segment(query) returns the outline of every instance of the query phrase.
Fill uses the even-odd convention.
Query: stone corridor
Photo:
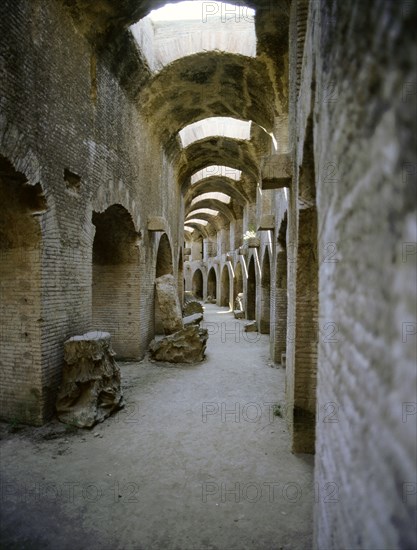
[[[206,304],[205,324],[210,333],[206,361],[194,366],[172,366],[144,360],[140,363],[121,363],[127,407],[91,431],[66,431],[58,422],[34,436],[28,428],[6,437],[1,443],[3,497],[2,547],[59,549],[90,548],[100,550],[124,549],[211,550],[284,550],[308,549],[312,546],[313,502],[317,497],[313,485],[313,456],[293,455],[289,449],[289,435],[284,419],[273,414],[274,405],[284,403],[284,370],[273,366],[269,359],[268,336],[243,332],[244,321],[236,321],[228,309]]]
[[[233,549],[354,550],[417,550],[417,86],[417,0],[171,0],[0,0],[0,434],[0,548],[103,548],[171,550]]]

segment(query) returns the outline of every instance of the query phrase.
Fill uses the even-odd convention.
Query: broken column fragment
[[[110,333],[104,332],[90,332],[83,335],[72,337],[64,343],[64,362],[62,382],[59,389],[56,405],[57,414],[60,421],[82,428],[89,428],[102,421],[115,411],[123,407],[123,401],[120,370],[114,359],[115,354],[111,347]]]
[[[234,306],[235,306],[234,313],[234,317],[237,319],[244,319],[245,317],[244,309],[243,304],[243,293],[239,293],[236,298]]]
[[[182,317],[182,313],[178,295],[177,284],[172,274],[167,274],[155,279],[156,289],[156,296],[161,314],[161,321],[165,334],[172,334],[182,329],[183,328]]]
[[[198,325],[191,325],[169,336],[164,337],[161,339],[156,339],[151,342],[149,350],[152,358],[158,361],[177,363],[192,363],[201,361],[204,359],[208,336],[208,331],[205,329],[200,329]]]
[[[184,327],[191,325],[200,325],[200,324],[203,319],[203,314],[201,313],[194,313],[196,314],[189,315],[183,318],[183,321]]]

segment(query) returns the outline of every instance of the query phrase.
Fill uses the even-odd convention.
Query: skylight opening
[[[195,210],[194,210],[187,215],[190,216],[194,216],[198,214],[205,214],[215,216],[217,216],[219,212],[220,211],[208,208],[200,208]]]
[[[230,167],[217,165],[210,165],[197,172],[191,176],[191,184],[195,184],[197,182],[203,179],[214,176],[221,177],[226,177],[238,181],[240,180],[242,172],[239,170]]]
[[[236,119],[229,117],[211,117],[191,124],[182,129],[179,133],[182,147],[186,147],[194,142],[208,137],[219,136],[242,140],[249,140],[251,136],[251,121],[247,121]]]
[[[224,193],[220,192],[208,192],[200,195],[196,197],[191,201],[191,205],[195,205],[195,204],[204,200],[216,200],[225,204],[229,204],[231,200],[230,196]]]
[[[132,33],[152,72],[157,72],[170,63],[183,57],[206,51],[219,51],[233,53],[251,57],[256,57],[255,11],[244,6],[212,1],[188,1],[167,5],[157,10],[153,10],[149,15],[130,27]]]
[[[208,221],[196,218],[191,218],[193,219],[188,219],[186,220],[188,224],[192,223],[199,224],[204,226],[208,225]]]
[[[245,21],[250,22],[254,22],[255,11],[245,6],[213,1],[208,1],[185,1],[173,4],[169,3],[161,8],[151,11],[148,16],[153,22],[168,21],[199,21],[205,24],[211,17],[219,17],[226,22],[232,20],[235,22]]]

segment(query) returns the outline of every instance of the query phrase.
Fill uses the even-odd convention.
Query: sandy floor
[[[289,438],[284,420],[272,413],[272,405],[283,402],[284,370],[273,367],[268,358],[268,336],[243,332],[243,322],[234,320],[224,307],[206,305],[205,324],[210,333],[206,361],[194,366],[172,366],[148,361],[121,364],[126,408],[91,430],[74,430],[56,421],[38,429],[5,424],[1,425],[1,548],[38,549],[156,549],[179,550],[308,549],[312,548],[313,457],[301,455],[295,456],[289,451]]]

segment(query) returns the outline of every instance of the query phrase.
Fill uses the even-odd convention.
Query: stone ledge
[[[166,219],[160,216],[149,216],[147,222],[147,227],[148,231],[155,232],[166,232],[167,230],[167,224]]]
[[[277,189],[291,186],[293,174],[291,156],[288,154],[275,154],[268,157],[264,157],[263,161],[263,165],[261,173],[261,189],[266,190]]]

